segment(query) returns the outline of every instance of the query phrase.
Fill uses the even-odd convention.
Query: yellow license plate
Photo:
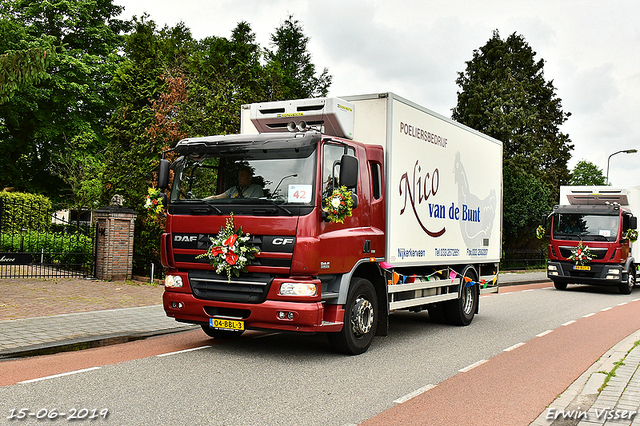
[[[209,325],[210,327],[215,329],[230,330],[240,331],[244,330],[244,322],[242,321],[223,319],[210,318]]]
[[[575,270],[590,271],[590,266],[588,266],[574,265],[574,267],[573,269]]]

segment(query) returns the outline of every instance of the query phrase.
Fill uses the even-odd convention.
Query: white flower
[[[339,197],[334,197],[331,199],[331,203],[332,207],[336,209],[340,207],[340,203],[341,201]]]

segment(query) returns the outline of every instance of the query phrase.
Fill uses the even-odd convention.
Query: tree
[[[542,215],[550,210],[547,200],[549,199],[549,190],[542,182],[526,171],[508,165],[504,167],[503,182],[505,190],[503,196],[503,219],[504,223],[503,236],[506,248],[522,248],[540,245],[531,229],[537,227],[540,223]]]
[[[293,15],[289,15],[287,19],[276,30],[271,36],[271,45],[274,50],[266,50],[267,66],[271,71],[275,84],[271,87],[275,94],[270,98],[292,99],[307,98],[327,95],[332,78],[325,67],[320,75],[316,75],[315,65],[311,61],[311,55],[307,49],[309,38],[304,35],[302,26],[299,21],[294,19]]]
[[[572,171],[570,185],[606,185],[606,178],[603,173],[603,171],[594,164],[586,160],[582,160],[576,164],[576,165]]]
[[[72,192],[63,178],[55,173],[52,166],[52,160],[82,139],[82,144],[91,155],[104,148],[106,141],[103,130],[113,105],[109,84],[115,65],[121,60],[118,54],[122,33],[128,29],[127,22],[116,19],[123,7],[113,5],[111,0],[61,0],[54,2],[34,0],[5,0],[0,8],[0,52],[8,57],[19,51],[18,58],[47,51],[47,64],[35,62],[30,73],[22,66],[18,66],[28,78],[18,79],[23,83],[9,87],[10,96],[0,106],[0,149],[7,160],[0,174],[0,187],[12,186],[20,190],[46,194],[59,203]]]
[[[142,207],[143,198],[152,182],[154,172],[162,151],[174,145],[178,141],[169,139],[183,136],[171,123],[178,120],[179,109],[162,97],[172,90],[184,90],[184,84],[181,72],[176,64],[184,61],[189,50],[188,45],[193,41],[189,32],[181,23],[174,29],[166,27],[162,31],[157,30],[155,22],[145,15],[140,18],[134,18],[134,31],[126,37],[124,52],[126,59],[119,65],[110,84],[117,101],[112,115],[105,129],[110,141],[105,155],[109,173],[105,175],[105,202],[116,193],[125,197],[128,206],[138,209]],[[184,95],[179,95],[172,101],[184,99]]]
[[[547,190],[537,194],[547,194],[543,201],[549,208],[559,198],[559,186],[568,182],[570,176],[567,164],[573,147],[568,136],[559,131],[559,127],[571,115],[562,110],[561,101],[556,95],[552,81],[545,81],[543,70],[544,61],[535,59],[536,54],[521,36],[514,33],[505,40],[500,39],[498,31],[494,31],[493,35],[486,45],[473,52],[473,60],[466,62],[466,71],[458,73],[456,82],[461,89],[458,93],[457,104],[453,111],[452,118],[503,142],[505,212],[507,208],[507,199],[519,206],[508,206],[516,211],[524,211],[528,208],[526,199],[510,196],[530,189],[531,183],[540,182]],[[517,216],[505,216],[504,225],[505,235],[512,236],[504,241],[507,247],[533,234],[540,218],[531,217],[525,226],[513,222]],[[517,238],[509,233],[517,228],[521,231]],[[507,175],[525,177],[516,179],[506,179]]]

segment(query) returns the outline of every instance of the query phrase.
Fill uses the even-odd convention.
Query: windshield
[[[238,203],[253,203],[267,200],[274,203],[288,205],[311,205],[314,201],[314,182],[316,167],[315,146],[288,149],[244,151],[241,155],[237,154],[224,155],[210,154],[186,155],[177,160],[172,167],[175,172],[171,198],[172,203],[188,200],[203,200],[213,204]]]
[[[554,220],[554,228],[553,226],[554,237],[559,238],[572,239],[590,241],[616,241],[618,233],[619,223],[619,216],[603,215],[577,214],[557,214]]]

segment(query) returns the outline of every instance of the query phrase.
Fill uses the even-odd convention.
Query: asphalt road
[[[130,425],[347,425],[358,424],[379,414],[399,410],[409,397],[446,381],[480,362],[498,358],[504,351],[536,339],[537,335],[560,329],[572,337],[571,323],[589,315],[595,322],[603,318],[614,328],[620,319],[605,313],[639,308],[640,302],[617,306],[640,298],[640,289],[627,296],[618,294],[617,290],[588,287],[571,287],[567,292],[540,285],[501,289],[501,293],[481,298],[480,313],[469,327],[457,327],[432,323],[426,313],[394,313],[391,318],[389,336],[375,340],[368,352],[359,356],[350,357],[332,353],[325,336],[248,333],[237,341],[213,341],[198,331],[86,351],[0,363],[0,377],[6,377],[0,392],[0,424],[23,407],[36,414],[13,424],[39,424],[35,417],[44,410],[67,414],[86,408],[89,417],[96,409],[94,423]],[[597,336],[589,336],[588,328],[577,328],[571,340],[590,345]],[[106,420],[98,415],[105,408],[109,413]],[[62,415],[56,422],[64,425],[68,420]],[[440,404],[437,409],[446,410],[446,404]],[[550,383],[555,377],[542,377]]]

